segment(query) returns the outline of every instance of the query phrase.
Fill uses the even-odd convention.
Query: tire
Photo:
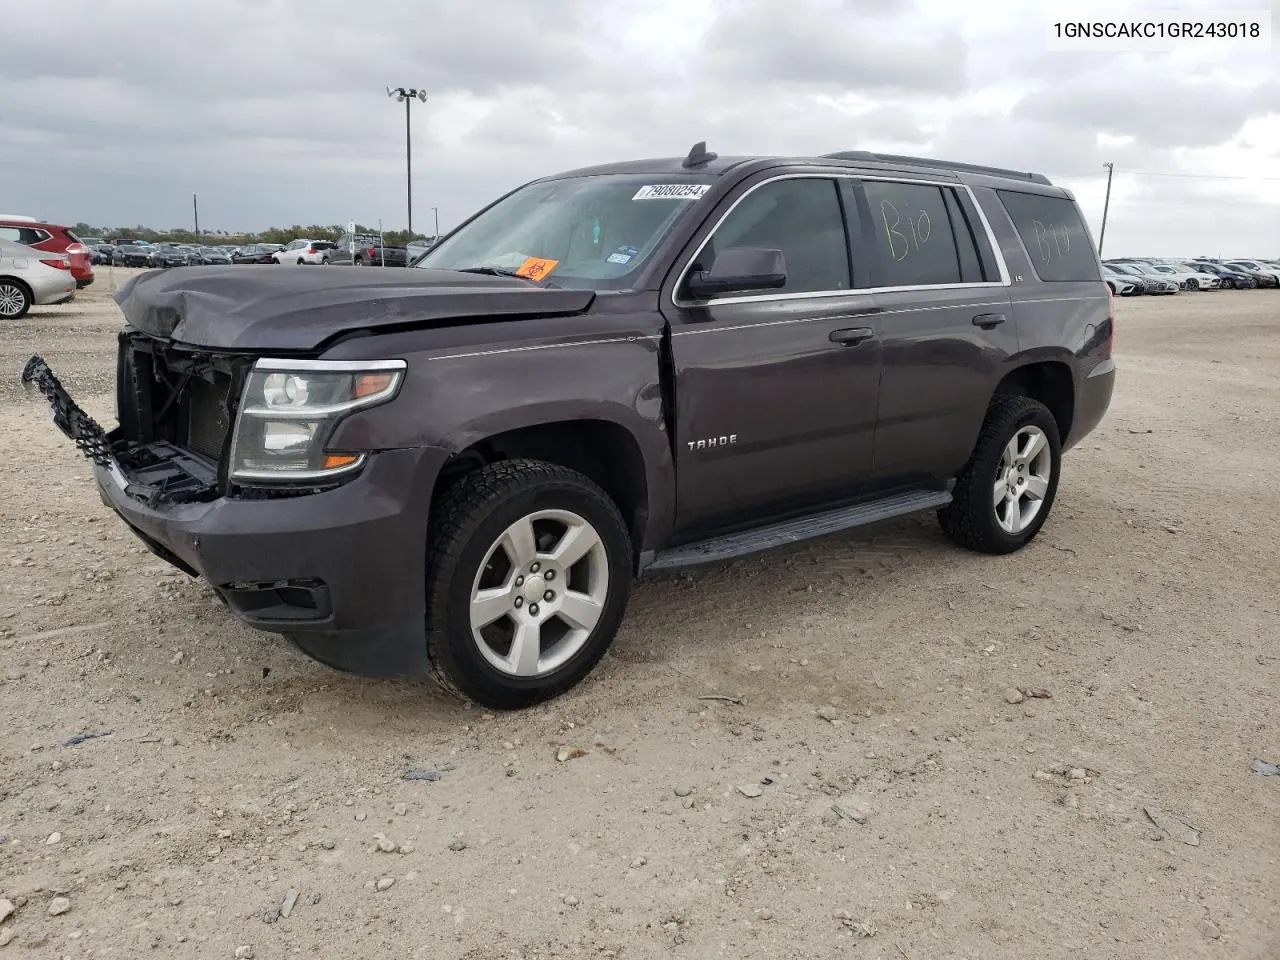
[[[353,260],[353,265],[357,267],[361,267],[365,265],[364,259],[358,257]]]
[[[961,546],[982,553],[1000,555],[1011,553],[1027,545],[1041,529],[1053,506],[1061,470],[1061,442],[1055,418],[1043,403],[1022,395],[997,395],[990,405],[972,457],[957,479],[952,503],[937,513],[944,533]],[[1019,470],[1020,458],[1014,458],[1011,469],[1007,458],[1016,440],[1024,456],[1028,439],[1037,437],[1043,441],[1039,451]],[[1003,494],[998,502],[994,494]],[[1015,521],[1006,526],[1001,521]]]
[[[301,266],[306,265],[306,261],[302,258],[297,259],[297,265]]]
[[[624,615],[633,576],[631,539],[616,504],[591,479],[566,468],[536,460],[516,459],[488,465],[450,486],[434,509],[427,547],[427,651],[433,677],[449,693],[496,710],[520,709],[554,698],[577,684],[594,668],[613,641]],[[554,551],[576,532],[578,545],[591,543],[589,550],[566,566],[554,560]],[[487,590],[493,601],[473,619],[473,596]],[[580,620],[562,619],[564,600],[572,595]],[[521,550],[509,534],[522,528],[532,533]],[[528,645],[533,622],[538,625],[536,648]],[[525,645],[514,642],[523,629]],[[533,651],[521,661],[520,651]]]
[[[29,288],[23,283],[15,279],[5,278],[0,280],[0,320],[14,320],[19,319],[26,315],[33,303],[33,297]]]

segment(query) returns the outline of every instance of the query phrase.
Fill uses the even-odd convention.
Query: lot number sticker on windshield
[[[545,278],[558,266],[559,260],[533,257],[528,257],[514,273],[519,276],[537,281]]]
[[[666,184],[664,185],[650,185],[642,186],[633,197],[633,200],[660,199],[678,199],[699,200],[710,188],[709,184]]]

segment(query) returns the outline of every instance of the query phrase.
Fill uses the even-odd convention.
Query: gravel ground
[[[1034,545],[1007,559],[970,555],[949,545],[926,516],[638,588],[623,634],[596,673],[578,691],[527,713],[494,716],[447,701],[427,683],[349,679],[308,661],[281,639],[236,625],[206,589],[148,555],[98,501],[89,469],[15,380],[26,357],[39,350],[91,413],[111,421],[116,312],[107,269],[72,305],[40,309],[3,329],[0,434],[13,464],[0,473],[0,957],[363,957],[440,958],[851,958],[923,959],[1280,957],[1280,779],[1252,771],[1254,758],[1280,763],[1276,453],[1280,430],[1280,292],[1191,294],[1118,303],[1118,391],[1107,421],[1069,457],[1054,515]],[[406,771],[432,771],[437,780],[404,780]]]

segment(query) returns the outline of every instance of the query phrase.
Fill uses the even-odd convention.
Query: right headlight
[[[231,448],[230,478],[238,482],[319,481],[355,470],[364,464],[366,453],[330,452],[325,449],[336,424],[351,412],[391,400],[400,387],[407,364],[402,360],[358,361],[258,359],[247,379],[236,418]]]

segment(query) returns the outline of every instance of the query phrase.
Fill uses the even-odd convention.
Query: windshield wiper
[[[532,279],[521,275],[514,270],[505,268],[486,266],[474,266],[476,267],[455,268],[454,272],[478,274],[495,276],[514,277],[522,279]]]
[[[453,272],[517,278],[546,287],[557,287],[561,286],[549,280],[538,280],[521,274],[514,270],[502,267],[482,266],[455,268]]]

